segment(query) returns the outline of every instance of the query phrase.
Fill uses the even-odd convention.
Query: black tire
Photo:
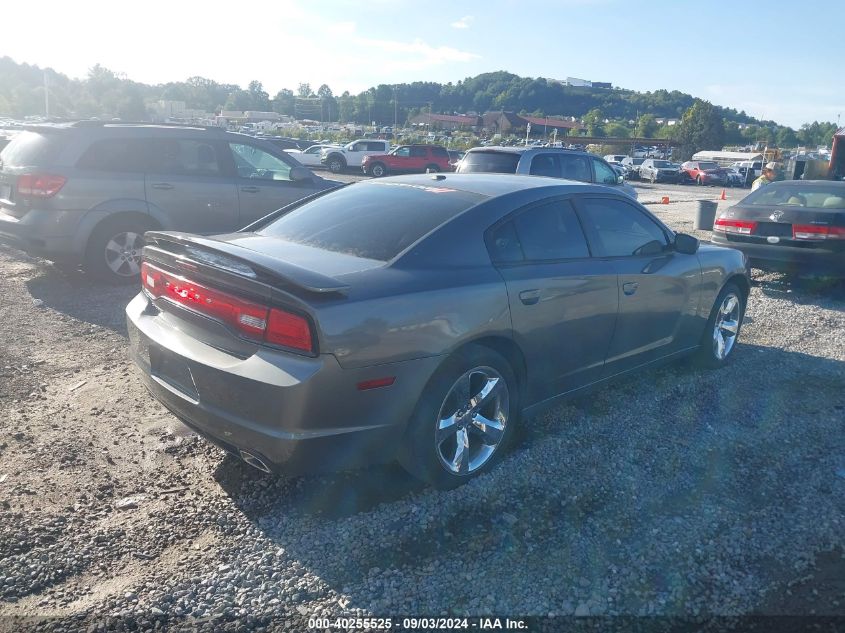
[[[370,168],[370,175],[376,178],[380,177],[385,176],[387,172],[387,167],[382,163],[378,162],[373,164]]]
[[[439,173],[440,171],[440,167],[435,164],[431,164],[426,167],[425,172],[426,173]]]
[[[329,169],[333,173],[340,173],[344,171],[347,167],[345,159],[341,156],[337,154],[333,154],[328,156],[326,163]]]
[[[97,226],[88,240],[83,267],[88,274],[96,278],[110,283],[119,284],[137,283],[140,267],[141,253],[143,246],[143,233],[154,228],[152,221],[132,217],[108,219]],[[124,247],[122,251],[117,249]]]
[[[700,341],[699,348],[694,357],[695,364],[705,368],[716,369],[721,367],[728,363],[732,357],[741,329],[746,302],[746,295],[735,283],[729,282],[721,290],[715,301]],[[733,340],[728,349],[727,354],[720,358],[717,352],[716,325],[728,297],[735,297],[737,301],[736,330],[733,336]]]
[[[440,489],[450,489],[461,485],[473,477],[490,469],[507,449],[518,423],[519,403],[518,383],[510,365],[500,354],[484,346],[469,345],[452,355],[441,365],[428,382],[409,422],[398,457],[400,464],[415,477]],[[483,406],[477,408],[477,413],[494,417],[501,423],[501,411],[507,415],[501,428],[485,425],[482,432],[480,425],[468,420],[470,413],[454,422],[454,438],[447,427],[438,445],[436,436],[440,423],[446,419],[455,419],[455,414],[448,415],[448,410],[460,402],[458,382],[465,378],[468,391],[472,392],[481,385],[489,384],[489,376],[496,376],[503,381]],[[453,463],[467,464],[462,472],[455,472],[447,466],[442,453],[450,454],[455,445]],[[458,439],[462,434],[469,444],[469,459],[458,460]],[[486,441],[488,431],[499,434],[500,438],[493,448]],[[472,467],[472,459],[479,459],[479,465]],[[459,427],[464,424],[463,432]]]

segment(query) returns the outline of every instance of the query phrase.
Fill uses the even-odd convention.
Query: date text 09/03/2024
[[[429,617],[383,618],[372,617],[368,618],[313,618],[308,620],[308,629],[342,631],[364,629],[376,631],[409,630],[519,630],[527,630],[527,625],[524,620],[516,619],[490,617],[468,618],[443,618]]]

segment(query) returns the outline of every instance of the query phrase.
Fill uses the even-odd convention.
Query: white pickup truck
[[[322,152],[320,162],[334,173],[338,173],[350,168],[360,169],[364,156],[389,153],[390,147],[390,142],[386,140],[368,139],[360,139],[351,142],[342,147],[325,148]]]

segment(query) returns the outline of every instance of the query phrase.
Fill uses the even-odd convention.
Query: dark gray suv
[[[32,254],[63,264],[82,264],[91,274],[113,281],[132,280],[138,273],[144,231],[163,229],[205,234],[232,232],[273,211],[315,193],[340,184],[319,177],[267,141],[214,128],[84,121],[68,124],[27,126],[0,154],[0,240]]]

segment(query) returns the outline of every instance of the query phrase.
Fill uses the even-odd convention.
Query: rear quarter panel
[[[711,244],[701,244],[698,253],[702,274],[700,287],[701,291],[699,316],[702,317],[701,326],[705,323],[715,302],[716,298],[723,287],[733,276],[743,278],[746,290],[750,285],[750,274],[746,256],[740,251]]]

